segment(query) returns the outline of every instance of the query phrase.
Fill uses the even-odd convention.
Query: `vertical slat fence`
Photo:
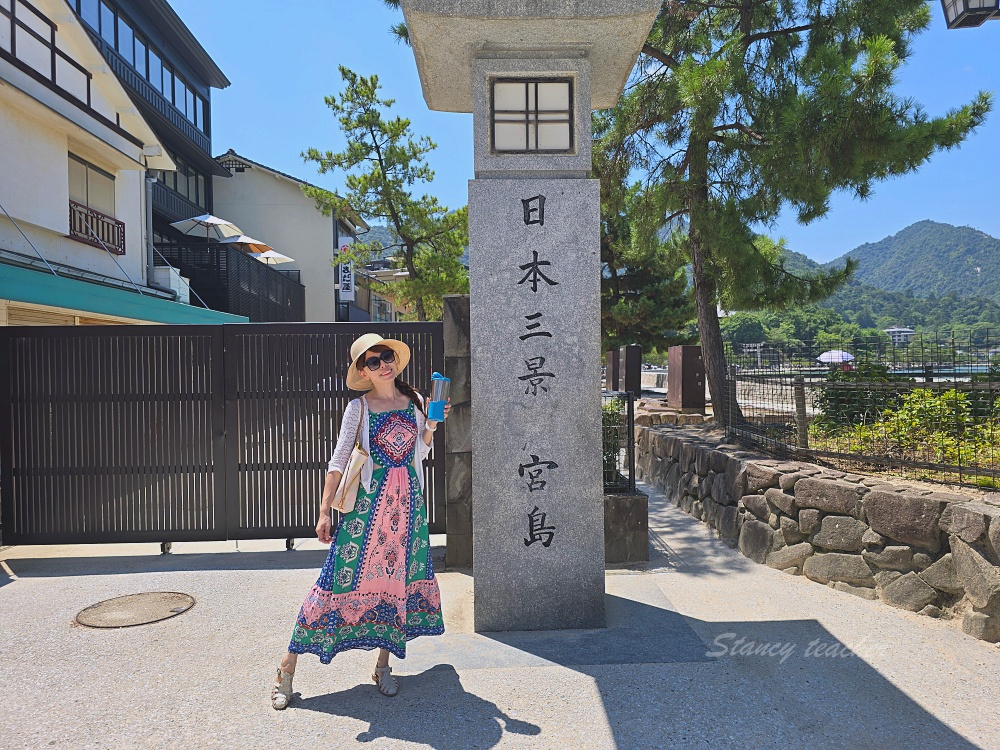
[[[0,328],[0,538],[4,544],[101,543],[135,541],[178,541],[298,537],[312,535],[325,472],[345,407],[356,394],[347,390],[344,380],[351,341],[367,331],[402,339],[414,353],[404,377],[421,392],[429,393],[431,371],[444,367],[441,323],[385,324],[257,324],[214,326],[117,326]],[[424,474],[431,533],[444,533],[444,444],[441,430]]]

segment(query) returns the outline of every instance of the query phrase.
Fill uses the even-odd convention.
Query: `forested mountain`
[[[822,265],[802,254],[788,251],[785,257],[785,267],[792,273],[807,273],[826,267],[842,267],[849,256],[858,260],[859,266],[852,280],[819,306],[837,311],[846,321],[864,328],[883,329],[897,324],[918,329],[934,329],[980,325],[1000,326],[1000,240],[968,227],[959,227],[927,220],[916,223],[878,242],[864,244],[833,261]]]
[[[925,219],[875,243],[866,243],[824,266],[842,268],[848,256],[859,261],[854,277],[857,282],[888,291],[910,291],[917,297],[955,295],[990,298],[1000,302],[1000,240],[970,227],[958,227]]]
[[[358,235],[358,241],[367,243],[377,241],[384,247],[393,245],[396,241],[393,233],[388,226],[380,225],[375,225],[370,227],[369,231]],[[382,257],[394,254],[398,248],[393,248],[388,254],[382,253]]]

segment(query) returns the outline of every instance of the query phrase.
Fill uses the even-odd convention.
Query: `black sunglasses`
[[[368,357],[363,363],[363,366],[367,367],[369,370],[374,371],[381,369],[382,363],[391,363],[395,361],[396,356],[393,350],[388,349],[375,356]]]

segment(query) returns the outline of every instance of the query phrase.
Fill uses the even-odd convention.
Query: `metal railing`
[[[603,391],[602,396],[602,449],[603,481],[605,493],[631,493],[635,491],[635,458],[634,397],[631,392]]]
[[[992,488],[1000,488],[1000,340],[995,329],[984,328],[961,334],[914,335],[908,342],[895,344],[886,339],[768,344],[744,350],[736,344],[726,353],[729,366],[724,414],[728,435],[777,455],[796,456],[839,468],[891,473],[896,476]]]
[[[102,247],[102,243],[108,251],[118,255],[124,255],[126,250],[125,239],[125,223],[75,201],[69,200],[69,236],[75,240],[97,247]],[[95,238],[95,233],[100,241]]]

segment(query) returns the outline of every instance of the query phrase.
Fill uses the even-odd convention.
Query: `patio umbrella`
[[[847,352],[840,350],[831,350],[821,354],[817,359],[818,361],[829,364],[851,362],[856,358]]]
[[[199,216],[171,223],[173,227],[185,235],[194,236],[203,236],[208,240],[222,240],[227,237],[241,235],[242,231],[231,222],[209,214]]]
[[[274,249],[264,242],[242,234],[219,240],[219,244],[231,244],[248,253],[263,253]]]
[[[254,254],[253,257],[269,265],[271,265],[294,261],[294,259],[284,255],[274,250],[269,250],[265,252]]]

